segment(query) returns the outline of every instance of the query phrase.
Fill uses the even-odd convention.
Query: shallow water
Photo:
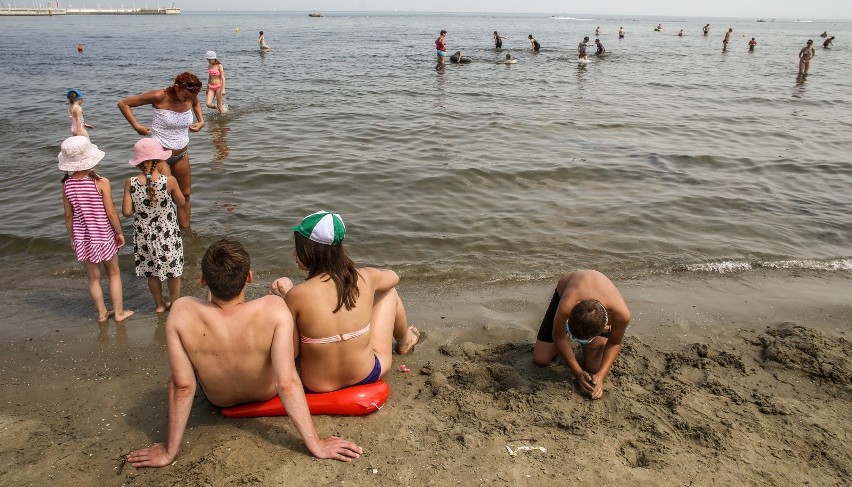
[[[405,278],[474,282],[549,278],[572,268],[596,268],[620,278],[675,272],[746,272],[757,267],[803,268],[848,273],[852,268],[852,167],[849,163],[852,102],[846,74],[852,69],[852,23],[619,17],[584,20],[513,14],[328,14],[316,20],[297,13],[185,13],[180,16],[91,16],[0,19],[0,46],[6,58],[0,81],[8,89],[0,108],[0,244],[4,269],[26,268],[35,275],[82,271],[66,242],[56,156],[68,126],[64,93],[73,86],[84,90],[86,120],[96,126],[91,139],[108,154],[98,169],[112,181],[117,206],[124,179],[135,173],[127,164],[137,137],[115,107],[122,96],[166,86],[179,71],[205,72],[204,51],[216,49],[227,73],[229,114],[223,117],[205,108],[206,126],[190,140],[193,175],[193,233],[186,236],[187,260],[193,266],[208,242],[225,235],[245,241],[260,272],[293,274],[291,226],[307,213],[323,208],[341,213],[347,224],[347,243],[357,262],[394,268]],[[825,29],[838,38],[833,50],[818,48],[808,80],[796,82],[798,49]],[[440,29],[449,30],[448,46],[474,59],[470,65],[435,68],[433,42]],[[576,44],[599,25],[608,54],[587,64],[576,63]],[[262,54],[255,48],[258,30],[264,30],[272,51]],[[501,53],[492,48],[491,31],[509,36]],[[720,52],[726,27],[735,29],[729,53]],[[495,65],[507,52],[519,60],[514,66]],[[530,52],[527,33],[543,45],[541,53]],[[123,249],[123,267],[132,268],[132,248]],[[754,36],[759,44],[754,54],[747,52],[747,39]],[[136,109],[140,122],[150,122],[150,110]],[[711,36],[700,36],[701,25],[711,22]],[[616,39],[619,25],[628,30],[625,40]],[[132,219],[124,219],[126,236],[132,232]],[[665,32],[652,32],[663,21]]]

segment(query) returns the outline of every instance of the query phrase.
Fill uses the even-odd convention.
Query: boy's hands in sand
[[[598,399],[602,397],[603,393],[603,379],[600,378],[585,371],[580,375],[577,379],[581,389],[588,394],[589,394],[592,399]]]
[[[169,465],[174,461],[176,455],[169,455],[164,444],[160,443],[156,443],[149,447],[136,450],[127,455],[127,459],[130,464],[137,468],[148,467],[161,467]]]

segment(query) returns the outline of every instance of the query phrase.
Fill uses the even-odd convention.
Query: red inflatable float
[[[390,388],[386,382],[380,380],[375,383],[351,387],[327,393],[316,393],[306,394],[307,404],[312,415],[366,415],[378,410],[383,406],[390,394]],[[241,418],[267,416],[282,416],[287,414],[278,395],[266,401],[243,404],[222,409],[221,414],[228,418]]]

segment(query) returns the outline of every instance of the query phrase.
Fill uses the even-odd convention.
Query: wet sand
[[[392,371],[386,378],[393,392],[384,409],[364,418],[314,417],[321,435],[339,435],[361,444],[366,454],[349,464],[311,458],[287,418],[226,420],[200,396],[196,398],[181,454],[170,468],[138,470],[120,461],[129,450],[165,439],[167,366],[163,331],[164,317],[157,317],[143,280],[124,274],[126,301],[138,314],[124,325],[97,326],[82,274],[11,282],[8,275],[1,278],[0,342],[0,484],[7,485],[558,485],[606,482],[621,485],[845,485],[852,474],[852,345],[848,339],[852,320],[852,280],[848,276],[770,271],[749,273],[747,277],[667,277],[617,282],[633,313],[633,322],[602,399],[594,402],[580,394],[561,363],[538,369],[531,362],[532,344],[554,283],[486,284],[459,289],[403,282],[400,287],[412,321],[429,335],[411,356],[394,358],[412,372]],[[272,276],[260,276],[248,296],[261,295]],[[186,292],[200,295],[201,289],[187,278]]]

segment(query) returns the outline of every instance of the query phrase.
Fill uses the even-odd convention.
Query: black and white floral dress
[[[183,271],[184,257],[182,242],[177,221],[176,210],[172,199],[167,191],[167,177],[162,174],[154,184],[156,200],[152,206],[146,188],[136,177],[131,178],[130,192],[134,211],[134,247],[136,276],[157,277],[161,280],[180,277]]]

